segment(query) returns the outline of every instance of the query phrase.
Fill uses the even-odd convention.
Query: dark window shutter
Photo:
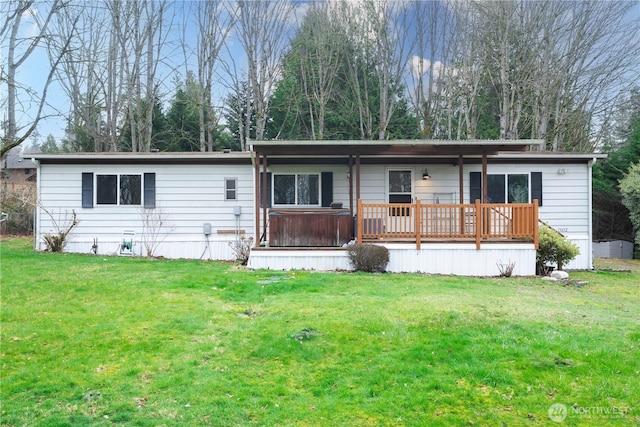
[[[272,188],[272,173],[267,171],[266,178],[267,176],[266,188],[266,207],[269,208],[271,207],[271,202],[272,196],[271,198]],[[263,196],[264,172],[261,172],[260,174],[259,195],[258,195],[260,202],[260,207],[263,208],[265,207],[265,204],[263,200]]]
[[[542,178],[542,172],[531,172],[531,194],[532,200],[538,199],[539,206],[543,206],[543,201]]]
[[[82,173],[82,208],[93,208],[93,173]]]
[[[322,190],[321,201],[321,207],[330,207],[333,200],[333,172],[321,172],[321,186]]]
[[[144,208],[156,208],[156,192],[155,173],[144,173]]]
[[[470,172],[470,203],[474,203],[478,199],[482,201],[482,172]]]

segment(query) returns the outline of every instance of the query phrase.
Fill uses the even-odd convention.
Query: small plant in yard
[[[251,249],[254,241],[253,237],[246,237],[243,235],[237,239],[228,243],[234,253],[235,259],[243,265],[247,265],[249,258]]]
[[[499,260],[496,265],[497,265],[500,275],[500,277],[511,277],[516,264],[516,262],[514,261],[509,260],[507,263],[503,263],[502,260]]]
[[[355,244],[348,247],[347,251],[349,259],[353,267],[356,271],[373,272],[384,272],[389,262],[389,252],[386,247],[375,245],[359,244]]]
[[[547,226],[544,226],[539,228],[539,248],[537,252],[536,259],[538,270],[541,274],[548,274],[548,264],[556,264],[559,271],[562,267],[575,258],[579,254],[579,250],[578,246],[570,242],[558,232]]]
[[[167,230],[166,216],[163,209],[159,207],[153,208],[143,208],[145,207],[139,209],[139,214],[142,221],[142,229],[141,240],[146,252],[146,257],[154,257],[158,247],[175,228],[170,226]]]
[[[64,214],[64,218],[60,219],[61,218],[56,219],[53,214],[48,211],[43,209],[51,218],[56,230],[55,234],[48,233],[43,238],[45,242],[47,251],[54,252],[62,252],[67,243],[69,235],[73,229],[79,222],[75,210],[71,211],[73,212],[70,220],[67,213]]]

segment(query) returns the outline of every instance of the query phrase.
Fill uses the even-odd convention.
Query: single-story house
[[[249,152],[181,153],[97,153],[41,154],[33,156],[38,168],[38,205],[35,230],[35,250],[45,250],[44,235],[56,233],[76,215],[78,223],[71,233],[65,250],[78,253],[154,255],[170,258],[234,259],[233,242],[253,238],[249,268],[338,270],[350,268],[344,245],[352,241],[385,245],[390,251],[389,271],[471,275],[498,275],[502,264],[514,264],[513,275],[534,275],[538,225],[546,222],[580,247],[580,254],[567,269],[592,269],[591,168],[603,154],[556,153],[539,151],[542,140],[489,141],[445,141],[399,140],[395,141],[254,141]]]

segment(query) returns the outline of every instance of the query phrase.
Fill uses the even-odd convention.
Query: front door
[[[387,199],[389,204],[410,204],[413,200],[413,169],[387,169]],[[389,208],[387,224],[388,230],[397,233],[412,233],[414,227],[411,209],[406,207],[393,208]]]

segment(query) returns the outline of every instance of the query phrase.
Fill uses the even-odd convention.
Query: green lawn
[[[565,405],[566,417],[561,425],[632,425],[640,422],[640,272],[575,272],[571,277],[589,282],[583,286],[553,284],[535,278],[489,279],[403,274],[382,274],[251,271],[226,263],[34,253],[27,238],[1,241],[1,424],[9,426],[202,426],[293,426],[558,425],[549,418],[549,408],[556,403]],[[562,406],[553,418],[565,416]]]

